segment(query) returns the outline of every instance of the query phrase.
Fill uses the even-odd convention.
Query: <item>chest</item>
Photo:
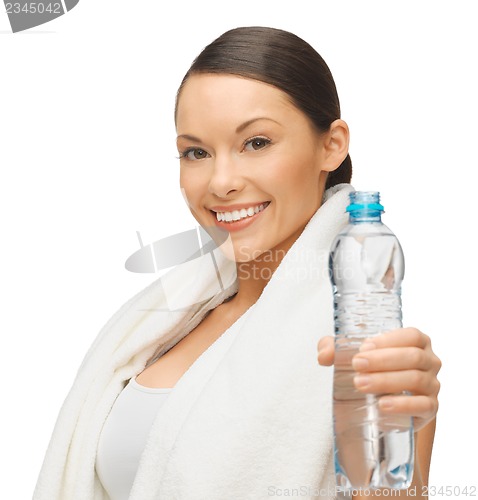
[[[138,375],[136,379],[138,383],[146,387],[161,388],[172,388],[197,359],[235,322],[241,314],[241,311],[236,311],[220,306],[208,314],[190,333],[163,355],[158,360],[147,367],[143,372]]]

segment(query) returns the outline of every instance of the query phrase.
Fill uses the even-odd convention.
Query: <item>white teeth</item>
[[[217,221],[224,221],[226,222],[237,221],[244,218],[252,216],[264,210],[268,203],[264,204],[261,204],[257,206],[252,206],[247,208],[243,208],[239,210],[235,210],[231,212],[216,212],[216,217]]]

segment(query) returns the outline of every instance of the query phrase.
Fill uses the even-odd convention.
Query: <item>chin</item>
[[[234,261],[237,263],[244,263],[251,262],[257,260],[262,260],[261,257],[269,251],[267,250],[262,250],[254,247],[250,247],[246,245],[234,245],[233,241],[229,237],[224,243],[218,246],[221,251],[227,259]]]

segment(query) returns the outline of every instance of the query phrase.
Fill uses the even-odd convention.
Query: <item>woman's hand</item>
[[[441,361],[432,351],[430,338],[416,328],[401,328],[367,339],[362,345],[359,352],[352,359],[352,365],[357,374],[354,380],[357,389],[365,393],[388,394],[379,398],[379,408],[385,413],[411,415],[414,419],[414,428],[415,432],[421,429],[435,417],[438,409],[438,394],[440,387],[437,375],[441,367]],[[318,363],[327,367],[334,363],[334,337],[322,337],[318,344]],[[410,395],[390,395],[408,391]]]

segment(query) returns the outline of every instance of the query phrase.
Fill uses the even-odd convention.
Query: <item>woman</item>
[[[339,101],[329,68],[315,50],[293,34],[269,28],[241,28],[229,31],[205,48],[188,71],[178,91],[176,110],[181,189],[194,217],[221,248],[208,247],[201,257],[176,268],[130,300],[108,322],[87,355],[59,417],[35,492],[35,499],[45,499],[256,499],[289,495],[295,491],[306,497],[335,497],[332,451],[331,400],[331,370],[322,365],[333,364],[332,297],[325,264],[332,239],[344,224],[351,172],[348,126],[340,117]],[[358,389],[366,392],[395,393],[407,390],[412,395],[382,398],[382,411],[404,413],[414,418],[417,441],[414,486],[426,484],[434,431],[440,362],[431,350],[429,338],[416,329],[403,329],[379,336],[354,358]],[[319,339],[319,365],[314,354]]]

